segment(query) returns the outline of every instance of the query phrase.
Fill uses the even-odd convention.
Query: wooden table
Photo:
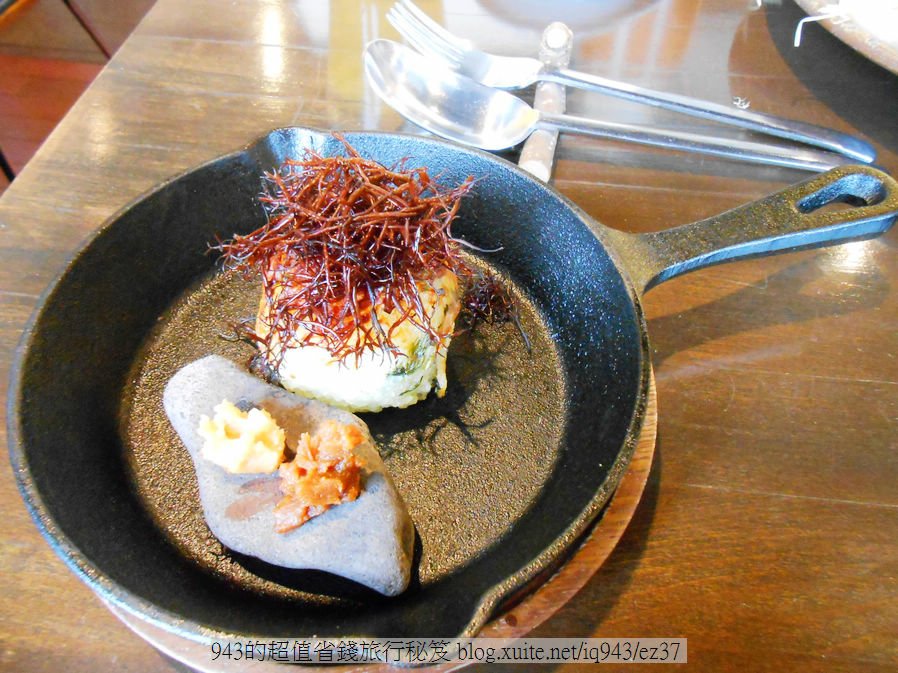
[[[659,400],[659,441],[646,493],[617,550],[583,590],[533,634],[540,636],[640,636],[689,638],[689,668],[698,671],[892,671],[898,666],[898,344],[895,337],[898,306],[898,230],[877,240],[716,267],[665,283],[646,296]],[[368,38],[397,36],[384,18],[388,0],[233,0],[160,0],[0,200],[0,380],[6,383],[16,341],[42,290],[85,237],[111,214],[166,177],[244,144],[273,127],[295,124],[331,129],[416,130],[379,101],[363,80],[360,51]],[[504,53],[531,54],[547,21],[565,19],[575,32],[574,65],[584,70],[726,103],[738,96],[756,109],[853,132],[876,143],[883,168],[898,174],[898,78],[859,56],[815,24],[806,27],[800,49],[790,46],[796,23],[804,14],[789,0],[756,9],[746,0],[638,0],[542,10],[537,2],[423,3],[424,7],[453,30]],[[66,568],[41,538],[21,503],[10,470],[0,471],[0,505],[5,515],[0,563],[0,669],[12,671],[166,671],[170,664],[118,622]],[[627,231],[650,231],[708,216],[807,177],[803,173],[563,137],[554,184],[596,219]],[[591,95],[571,93],[571,111],[693,129],[693,121]]]

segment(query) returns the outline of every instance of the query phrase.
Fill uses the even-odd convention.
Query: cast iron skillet
[[[407,157],[451,185],[471,175],[479,177],[454,226],[454,234],[483,249],[501,248],[476,257],[505,277],[521,301],[523,326],[533,344],[530,353],[512,326],[457,337],[450,353],[450,391],[443,400],[429,400],[406,410],[366,416],[408,503],[419,534],[415,581],[402,596],[389,600],[321,573],[283,571],[225,551],[203,526],[189,462],[162,415],[157,394],[178,366],[215,349],[235,358],[246,355],[216,333],[257,298],[217,275],[209,241],[257,227],[265,217],[256,199],[262,174],[311,147],[324,154],[343,152],[331,134],[292,127],[274,131],[244,150],[222,157],[163,184],[114,216],[77,254],[43,298],[24,335],[13,370],[9,419],[11,458],[21,492],[40,530],[75,573],[107,600],[173,632],[202,642],[230,636],[264,639],[311,637],[441,637],[475,634],[502,602],[520,595],[549,574],[607,502],[627,464],[642,422],[648,382],[648,342],[639,296],[652,285],[689,270],[729,260],[873,236],[885,231],[898,215],[898,183],[870,167],[842,167],[771,196],[704,221],[648,235],[627,235],[594,222],[569,200],[502,159],[435,140],[384,133],[346,133],[347,140],[363,155],[389,165]],[[834,200],[851,204],[846,210],[821,209]]]

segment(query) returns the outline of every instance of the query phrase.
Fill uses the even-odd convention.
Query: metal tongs
[[[561,67],[553,67],[535,58],[498,56],[478,50],[470,41],[457,37],[435,22],[409,0],[399,0],[386,15],[408,43],[433,62],[438,61],[451,71],[444,93],[452,87],[462,87],[468,96],[502,103],[532,125],[514,137],[506,134],[509,143],[522,140],[535,129],[548,127],[668,148],[705,153],[750,161],[822,171],[845,162],[844,156],[854,162],[872,163],[876,156],[875,149],[865,141],[831,129],[674,94],[652,90]],[[537,117],[528,117],[525,110],[516,108],[527,104],[490,96],[486,91],[472,88],[477,84],[498,89],[517,89],[529,86],[536,82],[551,82],[578,87],[769,135],[826,150],[822,152],[801,148],[669,131],[563,115],[542,114]],[[366,58],[369,80],[383,97],[409,119],[439,134],[487,149],[498,149],[482,134],[448,135],[446,127],[454,126],[455,118],[440,119],[438,124],[421,123],[420,110],[406,94],[419,95],[420,91],[410,87],[408,73],[400,73],[402,94],[398,106],[393,74],[378,72],[370,66],[370,53]],[[472,121],[461,118],[460,123]]]

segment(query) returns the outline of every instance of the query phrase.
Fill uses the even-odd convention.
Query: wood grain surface
[[[659,400],[659,440],[645,493],[623,538],[602,568],[532,635],[547,637],[688,637],[690,671],[892,671],[898,668],[898,345],[896,341],[898,306],[898,230],[876,240],[710,268],[665,283],[645,296]],[[172,175],[249,142],[273,127],[292,124],[330,128],[416,131],[379,100],[363,81],[360,52],[367,39],[397,36],[384,18],[388,0],[193,0],[159,0],[0,199],[0,385],[5,396],[15,344],[43,289],[92,230],[139,194]],[[859,55],[817,25],[806,26],[800,49],[792,48],[792,32],[803,14],[792,1],[756,3],[739,0],[651,0],[605,3],[554,2],[551,13],[537,2],[490,0],[443,3],[432,0],[420,4],[452,30],[503,53],[533,54],[547,21],[565,19],[575,32],[574,67],[599,74],[726,103],[738,96],[756,109],[852,132],[876,144],[881,167],[898,174],[898,78]],[[0,471],[0,507],[5,515],[0,556],[0,669],[20,672],[167,671],[171,664],[116,620],[50,549],[30,520],[9,469]],[[652,231],[706,217],[802,179],[806,174],[562,136],[555,185],[588,213],[608,225],[632,232]],[[694,130],[699,122],[590,94],[570,93],[570,112]],[[592,666],[570,663],[545,670],[581,671]]]

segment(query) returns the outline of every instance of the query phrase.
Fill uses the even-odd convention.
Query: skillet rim
[[[96,568],[56,523],[35,484],[23,444],[21,411],[24,397],[24,367],[35,338],[35,326],[44,315],[49,302],[66,279],[72,267],[97,239],[135,206],[184,177],[218,162],[251,155],[277,136],[304,136],[320,140],[338,133],[352,144],[352,137],[383,137],[402,141],[442,146],[496,163],[548,192],[570,210],[602,247],[616,269],[630,300],[639,334],[639,382],[625,438],[605,478],[587,504],[545,548],[525,565],[492,586],[479,597],[466,625],[456,637],[474,637],[500,608],[533,591],[563,565],[575,551],[575,545],[600,516],[630,463],[645,416],[650,380],[650,366],[648,332],[640,295],[610,236],[604,232],[613,231],[590,216],[579,206],[549,184],[542,182],[505,158],[430,136],[377,130],[334,131],[305,126],[285,126],[272,129],[233,151],[223,153],[168,177],[148,188],[117,210],[86,236],[68,257],[38,299],[14,351],[10,370],[7,409],[8,450],[17,487],[31,517],[42,536],[71,571],[104,601],[121,608],[138,618],[196,642],[266,638],[265,634],[236,633],[209,626],[158,606],[132,592]],[[346,633],[339,636],[344,639],[365,637]],[[330,637],[324,634],[305,639],[314,640]]]

